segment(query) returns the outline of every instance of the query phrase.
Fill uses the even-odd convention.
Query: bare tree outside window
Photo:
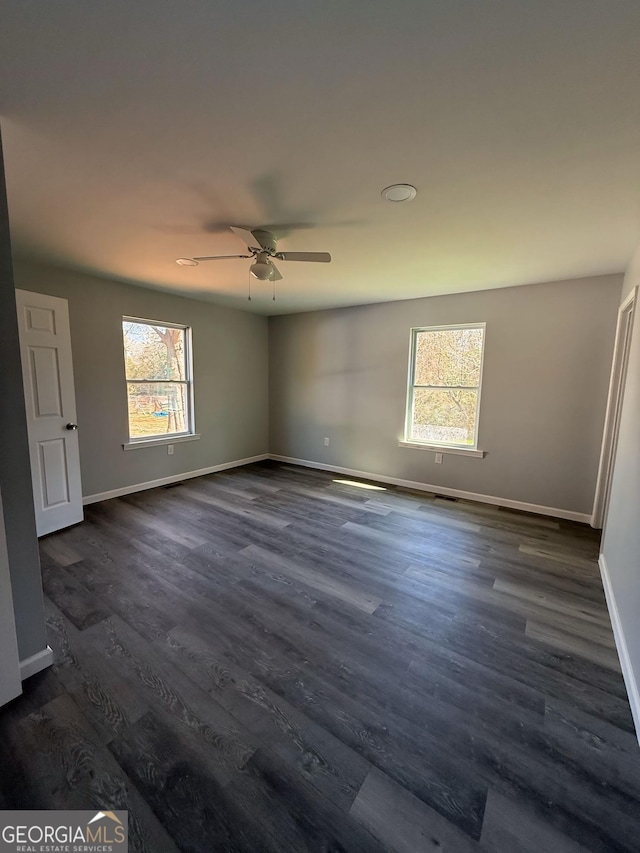
[[[413,329],[407,412],[406,440],[413,442],[475,448],[477,444],[477,429],[485,328],[483,323],[470,326]]]
[[[187,327],[173,326],[125,318],[123,322],[123,333],[128,402],[129,432],[131,440],[189,433],[193,431],[191,421],[191,384],[189,355],[190,331]]]

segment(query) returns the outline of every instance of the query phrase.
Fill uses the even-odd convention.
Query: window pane
[[[439,386],[478,386],[480,382],[480,373],[482,357],[482,347],[484,330],[480,328],[459,329],[424,331],[416,333],[415,370],[415,384]]]
[[[438,390],[414,389],[411,440],[445,443],[459,445],[475,445],[475,427],[478,392],[467,390]]]
[[[126,374],[126,379],[149,380],[186,380],[185,330],[181,329],[128,321],[123,321],[123,328]]]
[[[188,432],[189,428],[187,393],[187,384],[157,383],[136,383],[127,385],[128,393],[129,429],[131,438],[138,438]]]

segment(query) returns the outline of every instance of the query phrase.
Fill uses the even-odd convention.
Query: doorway
[[[624,301],[619,309],[613,360],[602,445],[591,526],[601,530],[605,525],[609,502],[613,472],[613,465],[616,453],[626,377],[627,374],[637,292],[636,286]]]

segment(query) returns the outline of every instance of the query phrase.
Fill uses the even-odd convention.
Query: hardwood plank
[[[372,513],[376,515],[387,515],[391,512],[391,508],[377,503],[373,501],[358,501],[353,497],[334,493],[328,489],[323,490],[308,488],[301,485],[294,485],[287,490],[294,494],[308,499],[310,506],[313,506],[315,502],[328,502],[335,505],[353,510],[363,511]]]
[[[480,845],[402,787],[377,770],[371,769],[350,811],[350,815],[360,823],[389,850],[399,853],[415,853],[419,851],[438,851],[442,853],[479,853]]]
[[[578,655],[617,672],[621,672],[619,659],[615,648],[604,646],[595,641],[579,637],[574,634],[563,631],[556,626],[550,625],[540,621],[528,619],[526,627],[526,636],[556,648]]]
[[[244,765],[256,747],[247,731],[217,703],[173,666],[159,656],[154,648],[117,617],[113,617],[105,622],[86,631],[95,641],[103,644],[108,658],[119,663],[124,676],[154,707],[159,707],[193,733],[198,740],[215,748],[219,765],[229,771]]]
[[[107,743],[130,723],[140,717],[147,709],[133,696],[115,670],[111,671],[100,656],[93,655],[86,644],[86,637],[74,629],[60,613],[48,612],[47,625],[55,653],[55,673],[86,718],[100,736],[102,742]]]
[[[157,517],[153,514],[146,511],[123,499],[115,499],[113,510],[116,518],[126,517],[133,520],[142,526],[163,537],[174,541],[187,547],[197,547],[206,543],[206,537],[190,531],[179,525]]]
[[[67,566],[82,560],[82,555],[70,545],[68,543],[63,535],[42,537],[39,541],[40,549],[60,566]]]
[[[80,713],[70,697],[63,694],[23,720],[8,733],[12,759],[11,766],[13,779],[21,782],[13,785],[7,799],[12,809],[126,809],[129,813],[130,849],[144,853],[177,853],[177,848],[130,780],[101,743],[100,739]],[[15,776],[17,770],[23,769],[26,763],[29,768],[28,774]]]
[[[41,561],[43,588],[45,593],[60,609],[76,628],[81,629],[101,621],[109,616],[110,612],[101,600],[92,595],[88,589],[69,571],[79,564],[70,565],[67,569],[48,561]]]
[[[566,703],[547,699],[544,725],[556,750],[569,762],[580,768],[581,773],[590,775],[602,784],[616,789],[625,795],[640,801],[640,752],[637,739],[634,734],[622,730],[608,722],[584,713]]]
[[[255,824],[245,804],[239,804],[236,798],[226,794],[224,784],[228,779],[217,774],[214,760],[207,761],[207,750],[193,744],[186,733],[179,733],[162,717],[150,712],[127,730],[126,735],[110,744],[113,755],[131,778],[181,850],[196,853],[210,853],[214,851],[229,851],[233,853],[249,853],[278,850],[273,841],[264,835]]]
[[[608,618],[606,611],[578,597],[560,593],[551,593],[547,590],[530,584],[517,583],[497,579],[493,586],[496,591],[506,593],[530,601],[550,610],[567,614],[575,618],[587,618],[607,626]]]
[[[234,499],[231,495],[220,497],[210,494],[206,494],[194,488],[182,487],[182,495],[205,504],[247,520],[257,522],[276,529],[280,530],[288,526],[290,522],[275,515],[266,512],[258,508],[253,504],[234,504]]]
[[[586,559],[577,555],[572,550],[546,548],[539,546],[523,545],[519,545],[519,550],[525,554],[529,554],[564,563],[571,565],[589,569],[593,568],[593,563],[597,561],[597,558],[591,559]]]
[[[243,549],[241,553],[253,559],[258,560],[261,564],[274,567],[304,584],[327,595],[335,597],[371,615],[381,603],[381,600],[367,594],[340,582],[332,580],[305,566],[279,557],[257,546],[251,545]]]
[[[258,680],[226,659],[223,652],[183,630],[175,629],[166,639],[162,649],[178,667],[201,687],[206,690],[230,713],[260,739],[261,743],[283,759],[310,783],[338,806],[348,809],[356,795],[370,767],[369,763],[310,720],[283,699],[261,684]]]
[[[279,850],[356,851],[364,853],[384,853],[384,848],[348,814],[338,809],[315,792],[307,782],[296,775],[285,762],[280,761],[266,750],[260,749],[251,758],[246,769],[250,784],[246,777],[232,782],[228,789],[238,798],[251,797],[251,806],[265,830],[280,841]]]
[[[481,839],[481,847],[489,853],[505,851],[511,853],[539,853],[544,850],[555,853],[587,853],[587,849],[565,835],[559,832],[523,805],[507,798],[490,789],[487,801]]]

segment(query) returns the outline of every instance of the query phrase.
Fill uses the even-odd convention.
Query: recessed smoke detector
[[[193,259],[189,258],[180,258],[176,260],[177,265],[188,266],[195,266],[199,265],[199,262]]]
[[[397,203],[402,202],[409,201],[415,198],[417,194],[417,190],[414,186],[407,184],[396,184],[386,187],[381,194],[382,198],[389,202]]]

